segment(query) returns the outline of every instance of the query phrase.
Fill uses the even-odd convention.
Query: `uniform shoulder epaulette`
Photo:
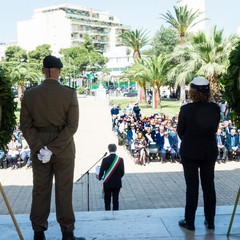
[[[68,88],[76,91],[76,88],[73,88],[66,85],[62,85]]]

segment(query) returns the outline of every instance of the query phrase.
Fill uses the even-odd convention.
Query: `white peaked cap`
[[[209,81],[205,78],[201,77],[195,77],[192,81],[190,85],[191,88],[194,89],[195,89],[203,93],[209,93],[210,89],[209,85]]]
[[[196,77],[192,80],[191,84],[192,83],[195,85],[200,86],[209,85],[209,81],[205,78],[201,77]]]

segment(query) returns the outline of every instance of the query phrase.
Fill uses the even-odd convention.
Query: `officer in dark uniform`
[[[114,211],[119,210],[119,193],[122,186],[122,182],[121,180],[124,175],[124,163],[122,158],[117,156],[116,153],[117,148],[115,144],[110,144],[109,143],[108,148],[110,155],[103,159],[103,160],[101,165],[99,174],[98,179],[101,180],[104,178],[103,187],[104,194],[105,210],[111,210],[111,197],[112,199],[113,205],[113,209]]]
[[[74,170],[75,148],[73,137],[78,127],[79,111],[77,95],[74,89],[61,85],[58,81],[63,65],[59,58],[49,55],[43,59],[43,72],[46,79],[39,85],[31,88],[25,91],[21,104],[20,128],[31,149],[31,154],[33,174],[33,183],[32,202],[30,218],[34,232],[34,240],[45,240],[44,232],[48,227],[48,218],[50,211],[50,207],[53,175],[55,177],[56,209],[57,220],[61,228],[63,240],[82,239],[86,238],[76,238],[73,234],[75,219],[72,204],[73,176]]]
[[[138,102],[135,102],[133,109],[133,111],[136,115],[136,118],[138,121],[141,115],[140,110],[141,112],[140,106],[139,108]]]
[[[216,197],[214,181],[214,171],[216,159],[217,159],[218,151],[215,135],[217,131],[220,119],[220,109],[218,105],[209,101],[210,97],[210,89],[208,80],[201,77],[195,77],[190,85],[189,97],[192,102],[181,107],[177,129],[178,134],[181,140],[180,155],[181,156],[186,184],[186,196],[185,217],[186,218],[178,222],[180,226],[190,230],[194,230],[195,214],[197,208],[198,202],[199,179],[198,172],[200,169],[200,176],[204,200],[204,205],[205,223],[208,229],[214,229],[214,221],[216,205]]]

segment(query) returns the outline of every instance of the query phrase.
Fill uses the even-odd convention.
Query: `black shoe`
[[[214,223],[210,223],[206,220],[205,219],[204,224],[205,224],[207,228],[212,230],[215,229]]]
[[[44,231],[34,231],[34,240],[46,240],[45,236]]]
[[[75,237],[73,233],[74,232],[66,232],[62,233],[62,240],[87,240],[83,237]]]
[[[191,225],[187,224],[186,220],[184,219],[183,219],[179,221],[179,226],[185,228],[189,230],[193,230],[191,231],[195,230],[195,226],[193,225]]]

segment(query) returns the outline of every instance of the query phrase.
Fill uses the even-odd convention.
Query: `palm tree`
[[[179,35],[179,40],[180,44],[183,44],[186,40],[188,30],[195,26],[196,25],[200,22],[201,22],[207,19],[206,18],[198,20],[197,19],[202,13],[198,10],[194,11],[190,10],[188,10],[187,6],[174,6],[175,16],[169,11],[168,10],[166,14],[161,14],[161,18],[163,19],[173,27],[176,29]],[[185,101],[185,82],[181,81],[180,85],[181,87],[181,94],[180,99],[181,101]]]
[[[133,50],[133,57],[135,61],[141,58],[140,49],[147,45],[149,41],[148,39],[146,30],[138,30],[136,29],[135,31],[131,30],[127,30],[122,33],[119,37],[122,38],[123,44],[129,47]]]
[[[157,56],[152,56],[154,57],[144,59],[135,66],[135,77],[143,80],[150,83],[154,90],[153,95],[153,108],[156,108],[161,107],[161,100],[160,87],[164,84],[166,77],[166,71],[165,58],[164,56],[160,54],[157,58]]]
[[[17,83],[18,87],[18,94],[19,100],[23,94],[24,90],[24,86],[27,81],[37,82],[41,76],[41,72],[33,67],[29,66],[32,65],[29,63],[23,62],[21,63],[13,64],[13,67],[9,68],[8,67],[9,75],[9,76],[13,83]],[[33,64],[37,66],[39,64]]]
[[[128,46],[129,47],[133,50],[133,57],[135,62],[136,62],[141,58],[141,54],[140,52],[141,48],[142,48],[147,45],[149,41],[148,39],[146,30],[138,30],[136,29],[135,31],[131,30],[127,30],[122,33],[119,37],[121,37],[124,45]],[[140,102],[141,103],[143,99],[146,101],[145,94],[145,90],[144,92],[143,88],[147,88],[145,86],[142,88],[139,84],[140,88],[140,94],[139,98]],[[140,82],[139,80],[138,82]]]
[[[219,98],[219,85],[218,81],[219,77],[223,75],[226,71],[228,64],[228,59],[230,52],[236,44],[236,42],[240,39],[233,35],[227,38],[223,38],[223,30],[217,30],[215,25],[208,36],[203,32],[201,31],[193,35],[189,38],[189,42],[184,45],[180,48],[176,49],[175,53],[173,53],[172,58],[176,59],[177,55],[181,56],[185,55],[185,62],[179,64],[176,68],[176,72],[180,72],[180,78],[184,76],[185,80],[191,78],[195,75],[205,76],[209,81],[211,88],[213,99],[218,102]]]

